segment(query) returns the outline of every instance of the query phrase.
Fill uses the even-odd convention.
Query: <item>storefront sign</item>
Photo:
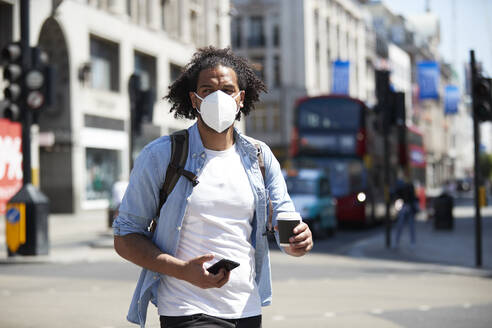
[[[9,199],[13,197],[18,192],[22,186],[23,180],[21,138],[21,125],[5,119],[0,119],[0,215],[6,213],[6,205]]]

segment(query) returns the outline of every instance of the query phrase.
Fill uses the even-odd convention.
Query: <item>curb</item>
[[[369,259],[394,261],[404,265],[413,265],[418,264],[420,269],[427,271],[438,273],[471,276],[487,278],[492,278],[492,269],[485,268],[474,268],[470,267],[453,265],[446,263],[440,263],[435,261],[431,261],[427,259],[419,258],[418,255],[409,251],[402,249],[395,249],[393,248],[389,250],[385,248],[380,243],[383,239],[383,235],[377,235],[355,243],[352,247],[346,254],[351,257]],[[372,249],[378,255],[371,255],[367,254],[367,249]]]

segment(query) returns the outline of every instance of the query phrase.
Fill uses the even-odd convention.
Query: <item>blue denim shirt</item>
[[[191,182],[182,176],[160,210],[157,227],[153,236],[147,231],[147,227],[156,215],[159,202],[159,192],[164,180],[171,153],[171,142],[169,136],[163,136],[150,143],[144,148],[136,161],[130,177],[130,182],[120,207],[118,216],[113,225],[115,235],[123,236],[132,233],[139,233],[147,236],[165,253],[175,256],[177,249],[186,206],[186,198],[191,195],[193,188]],[[256,148],[250,138],[243,136],[235,130],[235,142],[254,194],[255,202],[255,213],[252,234],[250,239],[255,251],[256,282],[258,287],[262,306],[270,305],[272,296],[271,272],[267,237],[263,234],[266,229],[268,197],[273,201],[273,222],[275,226],[277,213],[296,210],[288,194],[285,182],[278,162],[267,145],[260,142],[265,164],[265,183],[259,167]],[[157,290],[160,279],[160,274],[146,269],[142,269],[130,307],[127,318],[131,322],[145,326],[148,305],[150,301],[157,306]],[[189,128],[189,152],[185,169],[195,173],[198,177],[205,163],[206,155],[196,123]]]

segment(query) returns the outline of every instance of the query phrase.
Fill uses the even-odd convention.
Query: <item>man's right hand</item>
[[[219,272],[215,275],[207,271],[203,263],[210,261],[215,257],[211,254],[207,254],[192,259],[186,262],[182,270],[182,279],[194,285],[203,289],[214,288],[220,288],[228,282],[230,276],[230,272],[222,268]]]

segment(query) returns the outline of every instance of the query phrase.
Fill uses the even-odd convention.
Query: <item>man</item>
[[[158,308],[162,327],[261,327],[261,306],[270,305],[272,293],[267,235],[267,205],[270,198],[273,206],[273,226],[278,213],[296,211],[288,194],[279,164],[266,144],[260,143],[265,166],[265,182],[260,171],[256,147],[250,138],[244,137],[234,129],[234,122],[254,109],[254,104],[266,89],[262,81],[258,79],[247,61],[234,55],[230,50],[209,47],[198,50],[180,77],[171,85],[167,98],[171,103],[176,117],[197,119],[197,123],[189,128],[189,152],[185,170],[197,175],[199,183],[195,186],[183,177],[179,180],[162,208],[158,209],[159,195],[170,159],[171,145],[169,136],[159,138],[145,147],[136,161],[125,196],[114,224],[116,251],[123,257],[143,268],[128,315],[128,321],[145,325],[148,302],[152,301]],[[293,256],[302,256],[313,248],[312,233],[304,222],[295,227],[289,246],[283,250]],[[241,264],[233,271],[222,269],[215,275],[205,269],[219,258],[228,258]],[[156,213],[160,213],[157,227],[153,235],[146,230]]]

